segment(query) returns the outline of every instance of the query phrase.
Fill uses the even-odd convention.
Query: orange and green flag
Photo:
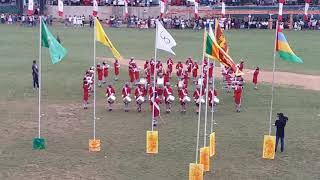
[[[214,36],[211,35],[205,31],[205,53],[208,57],[218,61],[224,65],[226,67],[231,67],[235,73],[237,70],[236,65],[233,60],[218,44]]]

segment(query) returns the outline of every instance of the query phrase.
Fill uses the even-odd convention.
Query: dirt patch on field
[[[320,91],[320,76],[310,75],[301,74],[286,72],[277,72],[279,71],[275,72],[275,84],[279,85],[292,86],[293,86],[304,89]],[[259,81],[261,82],[272,83],[273,75],[273,73],[269,71],[260,71],[259,77]],[[244,72],[245,73],[244,78],[247,82],[251,82],[252,81],[253,71],[252,69],[245,69]],[[145,60],[135,60],[138,66],[142,68],[144,64]],[[113,63],[113,59],[109,58],[99,57],[96,58],[99,60],[106,60]],[[129,64],[125,61],[120,61],[120,64],[123,65],[127,66]],[[216,73],[217,78],[222,78],[221,73]],[[215,69],[219,72],[221,71],[220,66]]]

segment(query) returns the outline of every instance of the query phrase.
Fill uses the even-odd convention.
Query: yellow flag
[[[189,165],[189,180],[203,180],[203,171],[204,169],[203,164],[199,164],[191,163]]]
[[[122,58],[120,54],[117,50],[113,45],[112,43],[104,31],[103,28],[100,23],[98,19],[96,17],[95,22],[96,39],[96,41],[97,41],[108,47],[111,51],[113,55],[116,59],[121,60]]]
[[[215,154],[215,132],[212,132],[210,135],[210,157],[214,156]]]
[[[265,135],[264,134],[263,150],[263,158],[266,159],[274,159],[275,155],[275,146],[276,138],[275,136]]]
[[[209,151],[209,147],[202,147],[204,148],[200,148],[200,164],[203,164],[204,168],[204,170],[205,172],[210,171],[210,158]]]
[[[147,131],[146,140],[146,153],[151,154],[157,154],[158,152],[158,131]]]

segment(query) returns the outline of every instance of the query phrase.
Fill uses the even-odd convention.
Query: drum
[[[203,85],[203,79],[201,78],[199,78],[197,84],[197,85],[201,85],[199,86]]]
[[[144,78],[140,78],[139,83],[143,85],[145,85],[147,82],[148,81]]]
[[[129,103],[132,101],[131,97],[127,96],[124,98],[123,97],[123,101]]]
[[[110,96],[109,96],[107,100],[109,101],[107,102],[113,103],[116,99],[117,98],[113,95],[112,95]]]
[[[136,100],[136,102],[140,103],[140,104],[144,102],[145,100],[146,99],[142,96],[139,96]]]
[[[164,78],[162,77],[163,78],[158,77],[157,80],[157,86],[160,88],[164,87]]]
[[[191,101],[190,97],[186,96],[185,97],[184,95],[183,102],[190,102]]]
[[[220,102],[218,98],[215,96],[213,100],[217,105],[219,102]]]
[[[181,88],[183,88],[184,84],[184,82],[183,81],[179,81],[178,83],[178,87]]]
[[[170,95],[167,97],[167,101],[171,103],[175,100],[175,97],[171,95]]]
[[[196,101],[196,103],[200,103],[200,101],[202,105],[203,104],[205,103],[205,99],[202,97],[203,98],[198,98]]]

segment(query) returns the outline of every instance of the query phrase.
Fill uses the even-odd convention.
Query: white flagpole
[[[206,141],[207,133],[206,135],[207,125],[207,121],[208,105],[208,94],[209,86],[208,88],[209,82],[209,69],[208,69],[207,73],[206,86],[206,90],[205,88],[206,92],[206,102],[205,115],[204,130],[204,145],[203,147],[207,146],[206,145]]]
[[[275,71],[275,66],[276,60],[275,62],[276,56],[276,50],[277,36],[276,38],[277,34],[278,26],[278,21],[276,21],[276,29],[275,42],[274,46],[273,63],[273,71],[272,82],[272,86],[271,90],[272,92],[270,106],[269,123],[269,136],[271,133],[272,118],[273,108],[274,92],[274,87]]]
[[[39,86],[38,99],[38,138],[42,137],[41,136],[41,83],[42,85],[41,80],[42,82],[41,75],[42,67],[41,63],[42,59],[42,50],[41,46],[42,36],[42,18],[40,15],[39,24],[39,56],[38,54],[39,62],[39,67],[38,82]]]
[[[217,124],[216,123],[214,119],[214,101],[212,102],[211,117],[211,134],[213,131],[213,124]],[[215,65],[215,60],[213,63],[214,68],[213,66],[214,70],[213,68],[213,78],[212,82],[213,92],[214,93],[215,87],[215,72],[216,70]],[[212,98],[214,98],[214,94],[213,95],[212,93]]]
[[[153,88],[152,92],[154,90],[155,92],[156,81],[156,70],[157,54],[157,45],[156,47],[157,43],[158,23],[160,23],[159,20],[156,20],[157,24],[156,22],[156,28],[155,43],[155,47],[154,62],[154,73],[153,75],[154,79],[153,84],[154,82],[153,87]],[[155,98],[156,100],[155,93],[154,91],[153,94],[153,98],[152,96],[150,100],[153,101],[152,117],[152,132],[154,129],[154,123],[153,125],[154,121],[153,123],[154,117],[155,102]]]
[[[198,125],[197,123],[198,128],[197,131],[197,135],[196,152],[196,159],[195,163],[198,163],[198,157],[199,143],[200,129],[201,113],[201,101],[199,104]],[[203,75],[204,67],[204,58],[205,54],[204,56],[205,42],[205,34],[206,28],[204,28],[203,47],[202,63],[201,66],[201,76],[203,80],[204,77],[202,75]],[[203,87],[203,81],[200,86],[200,95],[201,95]]]
[[[95,140],[96,136],[96,68],[95,70],[96,66],[96,23],[97,17],[95,17],[94,26],[94,54],[93,56],[94,60],[93,58],[94,68],[94,91],[93,112],[93,129],[94,127],[93,132],[93,136]]]

